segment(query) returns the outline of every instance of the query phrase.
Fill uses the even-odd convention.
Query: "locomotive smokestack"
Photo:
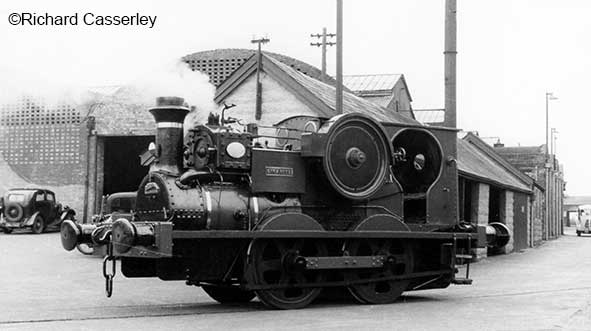
[[[157,160],[154,165],[154,170],[162,170],[176,175],[180,174],[182,166],[183,128],[183,122],[190,109],[185,106],[184,99],[179,97],[158,97],[156,100],[156,107],[150,108],[149,111],[154,117],[157,125],[156,142],[156,154]]]

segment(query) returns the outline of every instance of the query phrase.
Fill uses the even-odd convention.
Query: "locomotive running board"
[[[477,239],[477,233],[429,232],[388,231],[328,231],[280,230],[248,231],[222,230],[210,231],[188,230],[174,230],[172,233],[172,239],[247,239],[270,238],[311,238],[334,239],[384,238],[426,239],[453,239],[454,237],[458,239]]]

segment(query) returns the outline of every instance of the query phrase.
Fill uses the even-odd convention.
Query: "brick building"
[[[131,103],[128,99],[130,91],[122,87],[90,88],[82,99],[87,100],[82,104],[71,104],[63,103],[52,106],[30,97],[25,97],[19,103],[3,105],[0,121],[0,171],[3,177],[0,183],[0,194],[13,187],[40,186],[53,190],[60,202],[70,206],[79,213],[94,213],[99,208],[100,196],[114,192],[135,190],[141,178],[147,173],[147,169],[140,167],[137,156],[146,149],[149,142],[153,140],[153,121],[145,106]]]
[[[542,225],[542,236],[544,240],[555,238],[563,234],[563,225],[562,221],[565,183],[563,178],[563,170],[555,155],[548,155],[548,163],[546,160],[545,145],[540,146],[506,147],[499,143],[494,146],[495,151],[511,164],[522,172],[526,174],[547,191],[540,200],[543,220]]]

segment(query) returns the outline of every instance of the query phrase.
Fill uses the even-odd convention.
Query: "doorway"
[[[142,166],[140,163],[139,155],[147,150],[149,143],[154,141],[154,136],[118,136],[116,137],[104,137],[103,148],[104,157],[102,173],[103,180],[102,191],[102,195],[113,194],[111,193],[122,192],[137,191],[139,185],[141,181],[148,173],[148,167]]]

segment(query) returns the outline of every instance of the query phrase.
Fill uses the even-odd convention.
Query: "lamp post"
[[[557,100],[558,98],[554,96],[552,92],[547,92],[545,93],[546,99],[546,113],[545,111],[546,118],[545,125],[546,123],[545,130],[546,145],[545,150],[546,158],[546,162],[548,162],[548,145],[549,141],[548,139],[549,111],[549,100]]]
[[[558,132],[556,128],[551,128],[551,136],[550,141],[551,151],[550,155],[555,155],[556,153],[556,142],[557,138],[555,134],[558,133]]]
[[[554,96],[552,92],[546,92],[545,95],[546,106],[545,111],[546,118],[545,125],[545,166],[544,164],[545,172],[545,213],[544,218],[545,222],[545,240],[549,240],[550,221],[549,217],[550,211],[550,181],[551,179],[550,174],[549,151],[549,147],[548,145],[549,141],[548,137],[549,115],[549,100],[557,100],[558,98]]]

